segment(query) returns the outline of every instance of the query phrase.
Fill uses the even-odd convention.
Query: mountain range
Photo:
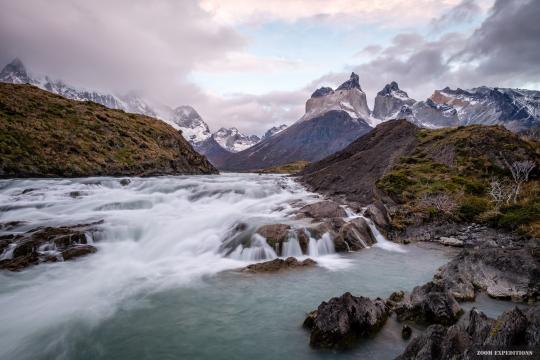
[[[114,109],[151,116],[167,122],[182,133],[195,149],[206,156],[217,168],[239,171],[260,169],[302,160],[314,162],[342,149],[380,123],[393,119],[405,119],[418,126],[428,128],[452,127],[475,124],[490,125],[500,124],[517,133],[540,126],[540,91],[490,87],[484,86],[466,90],[445,88],[441,90],[435,90],[429,98],[423,101],[414,100],[393,81],[386,85],[375,97],[373,112],[369,107],[357,74],[352,73],[349,79],[335,89],[324,87],[315,90],[306,102],[304,115],[289,127],[283,125],[269,129],[262,137],[244,134],[234,127],[222,128],[212,133],[208,125],[193,107],[185,105],[174,108],[152,104],[134,93],[120,96],[91,90],[79,89],[48,77],[30,76],[20,59],[15,59],[0,72],[0,81],[17,84],[28,83],[70,99],[92,101]]]

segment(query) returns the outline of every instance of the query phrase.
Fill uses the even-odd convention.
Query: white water
[[[98,253],[72,262],[43,264],[18,273],[0,273],[0,358],[5,358],[24,347],[25,341],[31,337],[39,336],[70,322],[81,322],[88,326],[96,326],[120,309],[144,306],[144,297],[150,294],[190,284],[195,280],[226,270],[245,266],[248,262],[276,258],[276,254],[263,237],[253,234],[249,247],[239,245],[226,257],[222,248],[224,237],[234,225],[242,222],[255,226],[266,223],[290,221],[287,216],[292,210],[289,203],[299,199],[313,201],[316,197],[290,179],[272,175],[227,174],[219,176],[135,178],[126,186],[121,185],[118,178],[97,178],[48,180],[0,180],[0,223],[24,221],[16,230],[22,232],[40,226],[54,226],[88,223],[104,219],[97,243]],[[333,241],[326,233],[321,239],[310,238],[308,256],[315,257],[319,265],[335,270],[348,266],[350,261],[334,254]],[[291,236],[284,247],[284,256],[301,256],[302,252],[296,236]],[[381,248],[401,252],[399,245],[392,248],[380,233],[377,237]],[[0,256],[8,259],[11,255],[9,249]],[[58,342],[67,335],[59,331]],[[373,224],[369,222],[375,234],[379,233]]]

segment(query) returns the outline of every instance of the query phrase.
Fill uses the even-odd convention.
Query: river
[[[311,254],[320,265],[313,268],[274,274],[246,274],[234,270],[250,263],[240,248],[233,252],[223,250],[223,238],[238,222],[254,226],[265,223],[298,222],[290,218],[295,203],[317,201],[317,195],[309,192],[289,178],[276,175],[224,174],[217,176],[195,176],[131,178],[127,184],[116,178],[0,180],[0,222],[21,221],[21,225],[9,232],[23,232],[39,226],[55,226],[104,221],[96,238],[97,253],[71,262],[47,263],[14,273],[0,272],[0,359],[338,359],[359,358],[390,359],[400,353],[407,344],[400,337],[400,325],[391,319],[377,337],[363,341],[358,347],[346,352],[314,351],[308,346],[309,334],[300,327],[305,315],[321,302],[348,290],[355,295],[387,297],[394,290],[406,290],[430,280],[435,270],[449,260],[450,252],[418,246],[397,247],[381,239],[377,246],[355,253],[337,254],[321,251]],[[482,309],[498,313],[508,305],[484,299]]]

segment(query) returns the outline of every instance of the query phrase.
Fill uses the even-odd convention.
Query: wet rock
[[[314,260],[308,258],[302,261],[300,261],[293,257],[289,257],[284,259],[279,258],[272,260],[260,263],[253,264],[249,265],[240,271],[247,272],[255,273],[268,272],[275,272],[283,270],[293,269],[313,266],[317,264]]]
[[[385,322],[388,316],[388,310],[383,300],[379,299],[372,300],[368,298],[354,296],[347,292],[341,296],[333,298],[326,302],[321,303],[316,311],[310,313],[304,322],[304,326],[311,330],[310,341],[310,346],[321,348],[334,348],[341,349],[351,347],[359,338],[368,336],[379,330]]]
[[[408,339],[411,337],[412,333],[412,328],[408,325],[403,325],[401,334],[403,339],[407,340]]]
[[[505,312],[495,320],[487,318],[484,314],[473,308],[469,313],[468,321],[445,328],[441,325],[430,325],[425,332],[412,340],[403,353],[397,359],[403,360],[416,359],[428,360],[443,359],[470,359],[475,358],[475,349],[515,349],[530,350],[538,345],[538,338],[534,334],[540,333],[540,326],[535,316],[538,312],[538,307],[530,309],[527,315],[517,308]]]
[[[120,181],[120,185],[125,186],[129,185],[131,182],[131,180],[129,179],[121,179]]]
[[[394,309],[399,321],[413,321],[422,324],[438,324],[449,325],[455,323],[463,311],[453,296],[443,285],[430,282],[422,286],[418,286],[414,288],[410,296],[404,296],[403,300],[396,305]]]
[[[450,262],[441,268],[434,277],[434,281],[442,284],[449,289],[457,300],[473,300],[475,296],[475,289],[483,289],[490,297],[520,301],[536,301],[540,293],[540,254],[536,248],[503,249],[498,248],[465,249]]]
[[[62,227],[49,227],[33,229],[23,234],[2,236],[0,240],[4,253],[8,247],[13,251],[8,257],[0,262],[0,269],[15,271],[43,262],[53,261],[52,259],[57,257],[53,254],[62,255],[65,259],[84,255],[96,251],[95,247],[87,245],[87,235],[93,236],[94,232],[98,231],[95,226],[102,223],[102,220],[94,223]]]
[[[341,218],[329,218],[331,219],[326,219],[313,230],[312,233],[318,234],[315,236],[320,238],[325,232],[329,233],[334,242],[335,250],[338,252],[357,251],[370,246],[376,242],[365,219],[359,218],[348,221],[346,221]]]
[[[263,225],[257,229],[256,233],[264,237],[267,241],[268,245],[275,249],[278,254],[281,253],[281,244],[288,239],[289,230],[291,229],[290,225],[284,224],[270,224],[268,225]]]
[[[75,246],[68,248],[65,250],[61,252],[62,258],[66,261],[71,260],[75,258],[87,255],[93,253],[95,253],[98,249],[91,245],[75,245]]]
[[[298,213],[306,217],[312,218],[317,221],[330,218],[343,217],[347,216],[345,211],[338,203],[331,201],[327,200],[303,206],[302,208],[298,210]]]
[[[368,217],[379,227],[384,229],[388,227],[390,222],[387,212],[383,205],[379,203],[380,204],[371,204],[367,206],[364,215]]]

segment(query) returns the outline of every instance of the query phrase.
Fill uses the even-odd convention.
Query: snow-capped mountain
[[[249,148],[257,143],[261,140],[258,136],[254,135],[247,135],[240,132],[237,128],[231,127],[233,128],[221,128],[216,132],[212,134],[213,137],[216,142],[225,149],[231,152],[238,152]]]
[[[424,101],[417,101],[408,97],[406,93],[398,88],[397,83],[393,82],[380,91],[377,95],[372,116],[383,121],[396,118],[404,118],[420,126],[431,128],[450,127],[474,124],[492,125],[497,124],[503,125],[513,131],[522,131],[540,124],[540,91],[517,89],[480,87],[467,90],[459,89],[453,90],[447,87],[442,90],[435,90],[431,97]]]
[[[194,108],[185,104],[184,106],[180,106],[173,110],[173,113],[170,121],[181,130],[184,137],[194,145],[196,145],[208,139],[212,135],[208,126]]]
[[[335,90],[329,87],[323,87],[316,90],[311,96],[306,103],[306,111],[304,116],[297,121],[308,121],[321,115],[333,110],[346,112],[352,119],[361,119],[369,123],[371,120],[370,115],[370,111],[367,104],[366,94],[362,90],[359,83],[359,76],[353,72],[348,80],[341,85]]]
[[[0,82],[4,82],[18,84],[31,84],[53,93],[60,95],[69,99],[81,101],[92,101],[103,105],[110,108],[123,110],[127,112],[137,113],[155,117],[156,113],[149,104],[139,97],[134,94],[129,94],[124,96],[120,96],[96,91],[79,88],[66,84],[60,80],[54,80],[46,76],[36,76],[29,74],[21,60],[17,58],[4,67],[0,73]]]
[[[417,101],[410,98],[407,93],[399,88],[398,84],[394,80],[391,83],[386,85],[382,90],[377,93],[374,104],[372,116],[378,119],[384,120],[395,119],[400,112],[403,106],[411,106]]]
[[[348,80],[335,90],[325,87],[316,90],[306,103],[306,114],[292,125],[271,136],[266,136],[258,143],[245,150],[220,159],[220,162],[212,162],[222,169],[233,170],[251,170],[280,165],[299,160],[316,161],[342,149],[360,136],[368,132],[372,129],[368,122],[370,118],[365,95],[360,86],[358,76],[353,73]]]
[[[288,126],[284,124],[283,124],[279,126],[275,126],[266,131],[264,135],[263,134],[262,139],[268,138],[277,134],[286,129]]]

